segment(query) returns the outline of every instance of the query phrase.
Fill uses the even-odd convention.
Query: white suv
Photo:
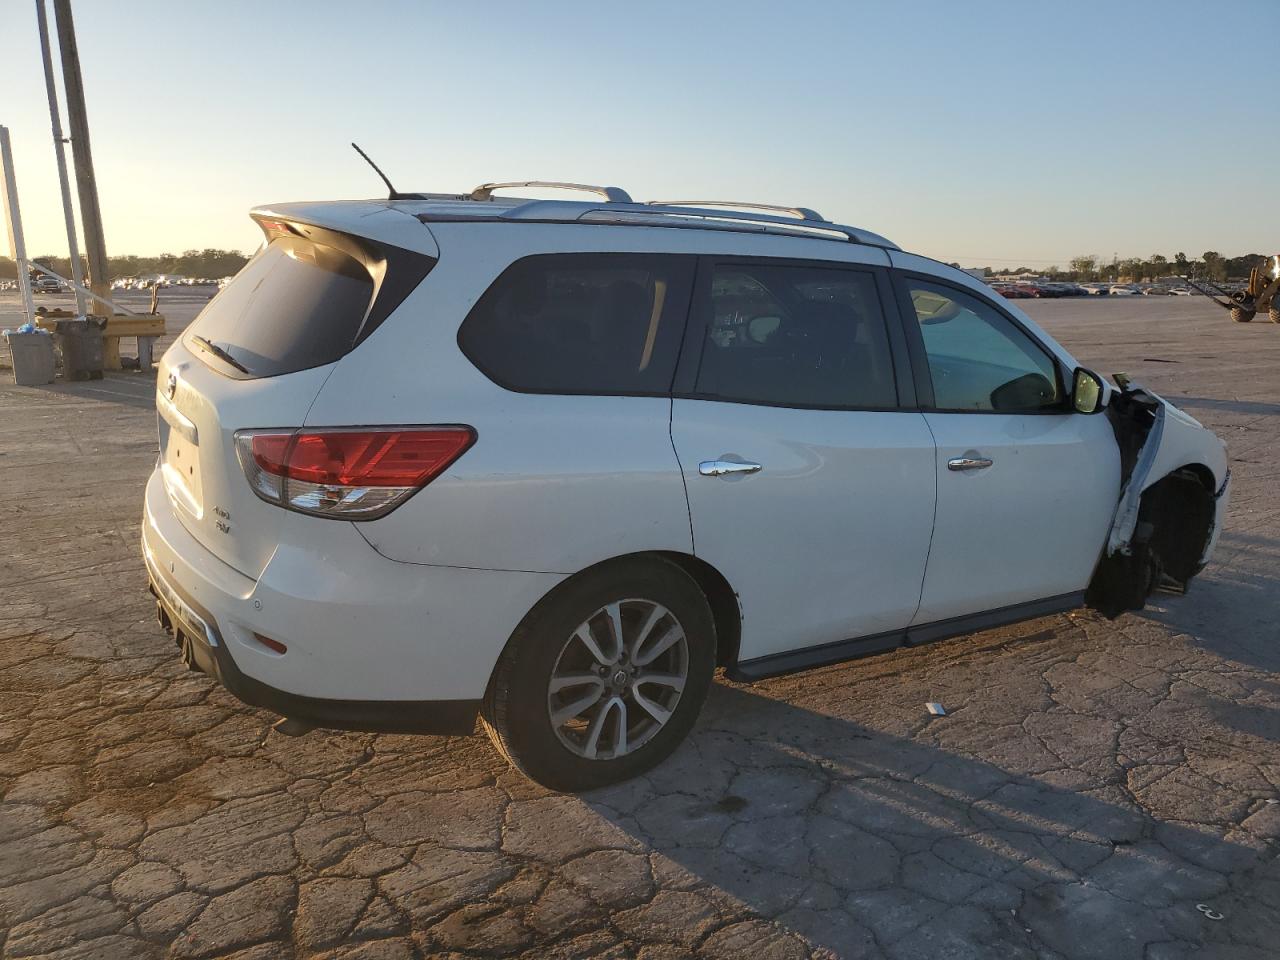
[[[496,198],[491,184],[464,196],[394,195],[392,200],[288,205],[254,210],[268,242],[168,351],[159,369],[160,459],[146,489],[143,547],[160,618],[188,660],[245,701],[282,714],[284,733],[319,727],[471,734],[478,713],[497,747],[528,776],[556,789],[583,789],[634,776],[667,755],[692,726],[718,664],[743,681],[913,645],[1088,603],[1111,615],[1142,606],[1152,588],[1183,588],[1208,559],[1223,513],[1228,475],[1224,445],[1191,418],[1143,389],[1105,383],[976,278],[800,208],[636,203],[618,188],[593,188],[603,200],[561,201]]]

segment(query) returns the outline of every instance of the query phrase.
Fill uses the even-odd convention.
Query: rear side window
[[[373,278],[363,264],[337,248],[297,238],[283,237],[274,240],[258,253],[206,308],[189,328],[189,334],[204,339],[231,357],[251,377],[270,377],[327,364],[338,360],[353,348],[375,293]],[[197,344],[192,350],[200,355],[202,347]]]
[[[527,257],[511,265],[488,289],[462,324],[458,337],[460,348],[482,372],[505,389],[535,393],[665,395],[670,389],[683,332],[693,268],[689,257],[635,254],[556,254]]]
[[[873,274],[866,272],[825,267],[724,263],[715,265],[709,287],[696,307],[705,317],[705,337],[695,391],[699,397],[783,406],[852,409],[885,409],[897,406],[896,388],[886,326]]]

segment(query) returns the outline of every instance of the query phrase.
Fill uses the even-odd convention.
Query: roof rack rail
[[[603,197],[610,202],[633,203],[631,196],[622,188],[611,186],[600,186],[562,182],[540,181],[485,183],[473,189],[469,195],[470,199],[477,201],[488,201],[493,199],[492,195],[494,190],[506,188],[531,187],[593,193]]]
[[[891,249],[901,249],[887,238],[868,230],[829,221],[810,208],[743,202],[715,201],[661,201],[635,202],[622,188],[546,181],[525,181],[484,184],[463,195],[417,194],[420,199],[461,200],[465,202],[494,200],[493,191],[501,188],[528,187],[582,191],[596,194],[606,201],[509,198],[514,203],[504,203],[492,215],[438,210],[417,214],[423,222],[468,221],[515,221],[557,223],[605,223],[771,233],[839,240]]]
[[[827,223],[827,219],[810,208],[747,202],[739,202],[704,200],[688,200],[686,201],[646,201],[644,205],[657,206],[671,206],[691,208],[713,207],[718,208],[730,208],[746,210],[758,210],[789,214],[802,220]]]
[[[656,226],[676,226],[777,233],[840,240],[894,249],[900,249],[893,242],[874,232],[813,217],[746,212],[706,206],[692,207],[661,205],[657,208],[646,203],[587,205],[572,218],[578,221],[647,223]],[[540,219],[543,211],[534,205],[537,201],[509,211],[504,218],[521,219]]]

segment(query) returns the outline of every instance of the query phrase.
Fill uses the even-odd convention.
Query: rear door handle
[[[699,463],[698,469],[701,476],[717,477],[738,474],[753,474],[762,470],[762,464],[751,462],[727,460],[707,460]]]
[[[983,469],[987,468],[993,465],[993,460],[988,458],[976,457],[961,457],[950,459],[947,464],[948,469],[952,471],[963,471]]]

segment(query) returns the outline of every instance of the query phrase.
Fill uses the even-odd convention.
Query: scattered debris
[[[1196,909],[1205,915],[1208,920],[1219,921],[1224,919],[1224,914],[1214,910],[1205,904],[1201,903],[1196,905]]]
[[[946,711],[943,705],[938,702],[929,702],[925,704],[927,709],[931,715],[940,717],[942,716],[946,716]]]

